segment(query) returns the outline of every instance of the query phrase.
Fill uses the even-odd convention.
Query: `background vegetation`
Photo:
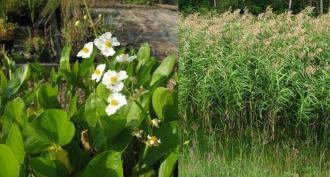
[[[276,13],[281,13],[289,10],[289,9],[295,13],[299,12],[304,9],[308,6],[316,7],[315,12],[321,14],[328,11],[330,1],[328,0],[269,0],[180,0],[179,3],[181,12],[187,13],[198,12],[202,12],[206,13],[213,10],[213,11],[224,12],[231,8],[234,10],[239,9],[243,9],[247,8],[251,12],[254,14],[258,14],[264,12],[268,5],[272,7]]]

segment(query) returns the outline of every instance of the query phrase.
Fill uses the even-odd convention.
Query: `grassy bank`
[[[198,133],[198,141],[195,137],[191,137],[191,144],[186,146],[182,153],[179,165],[180,172],[180,176],[191,177],[276,177],[323,177],[330,176],[330,155],[328,150],[317,145],[305,143],[298,143],[295,141],[288,141],[280,143],[274,143],[266,144],[257,140],[253,142],[244,140],[243,139],[227,141],[222,139],[215,135],[200,136]]]

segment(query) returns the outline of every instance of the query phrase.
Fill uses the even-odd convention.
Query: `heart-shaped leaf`
[[[98,155],[92,159],[84,171],[83,176],[84,177],[92,177],[90,176],[97,177],[123,177],[123,170],[121,158],[121,153],[114,151],[106,151]]]
[[[50,143],[54,143],[62,146],[68,144],[74,136],[75,128],[73,124],[69,119],[66,112],[62,110],[51,109],[43,112],[41,115],[36,118],[34,124],[36,132],[38,133],[40,137],[42,137],[43,141]]]

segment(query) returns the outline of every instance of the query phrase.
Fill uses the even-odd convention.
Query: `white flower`
[[[109,104],[106,108],[106,112],[109,116],[115,114],[117,110],[121,108],[123,106],[127,104],[127,102],[125,96],[120,93],[115,93],[111,94],[108,98],[108,102]]]
[[[94,43],[99,50],[101,50],[101,53],[105,56],[113,56],[115,53],[115,49],[114,51],[113,47],[121,45],[120,44],[116,37],[112,37],[112,34],[110,32],[106,32],[98,38],[97,37],[94,41]]]
[[[140,139],[140,137],[141,139],[144,131],[139,129],[140,128],[134,128],[132,134],[132,136],[134,136]]]
[[[124,86],[124,83],[122,81],[128,77],[126,71],[121,71],[117,73],[118,72],[110,70],[106,72],[103,77],[102,82],[106,87],[114,92],[118,92],[122,90]]]
[[[90,43],[86,43],[83,48],[83,49],[78,52],[77,57],[88,58],[89,58],[93,51],[93,42],[88,42]]]
[[[150,146],[160,146],[158,145],[162,142],[161,141],[158,137],[154,136],[147,135],[149,136],[147,136],[147,140],[146,144]]]
[[[127,54],[123,54],[116,57],[116,59],[117,62],[130,62],[136,59],[138,57],[136,56],[130,56]]]
[[[95,70],[93,74],[92,75],[91,79],[94,80],[96,80],[96,82],[99,82],[102,76],[106,66],[105,64],[100,64],[102,65],[98,65]]]
[[[158,119],[152,119],[151,122],[152,126],[156,127],[157,128],[158,128],[161,121]]]

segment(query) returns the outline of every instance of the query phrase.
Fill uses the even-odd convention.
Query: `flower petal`
[[[112,35],[112,33],[111,32],[107,32],[103,34],[102,37],[106,39],[111,39]]]
[[[112,48],[106,49],[108,48],[101,50],[101,53],[105,56],[107,57],[112,56],[115,54],[115,50]]]
[[[107,106],[105,112],[106,110],[107,115],[109,116],[115,114],[118,108],[114,106],[112,106],[111,104]]]
[[[121,81],[127,78],[128,78],[127,72],[125,71],[120,71],[117,75],[119,80]]]

